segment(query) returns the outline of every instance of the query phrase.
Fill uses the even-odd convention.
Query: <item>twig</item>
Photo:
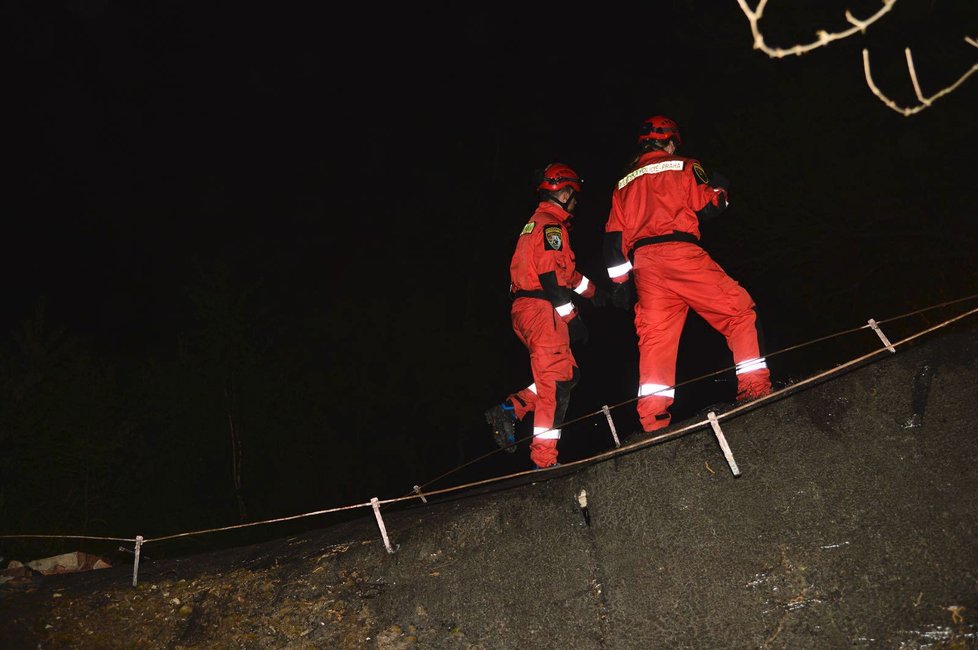
[[[787,48],[773,48],[767,45],[759,25],[768,0],[758,0],[755,9],[751,10],[746,0],[737,0],[739,6],[749,22],[753,38],[753,48],[763,52],[772,58],[781,58],[791,55],[801,55],[837,40],[841,40],[859,32],[865,32],[867,28],[891,10],[897,0],[882,0],[882,7],[868,19],[859,20],[847,9],[844,17],[853,26],[848,29],[832,33],[820,29],[816,30],[817,40],[806,44],[797,44]],[[970,76],[978,70],[977,62],[953,83],[929,97],[924,96],[917,77],[910,48],[906,48],[905,53],[909,74],[919,103],[909,107],[901,106],[884,94],[874,82],[872,77],[868,49],[863,49],[862,54],[865,77],[869,89],[888,107],[905,116],[913,115],[929,107],[938,99],[954,91]],[[978,37],[964,37],[965,42],[978,49]]]
[[[908,70],[917,97],[920,103],[910,107],[902,107],[888,97],[877,87],[872,78],[868,50],[863,49],[862,54],[864,71],[868,87],[886,106],[905,116],[913,115],[927,108],[936,100],[943,96],[952,92],[966,80],[969,76],[978,71],[978,63],[976,63],[955,82],[929,97],[924,97],[917,78],[910,48],[905,48],[905,55],[907,60]],[[965,37],[965,41],[978,48],[978,40]]]
[[[856,19],[848,9],[845,13],[845,18],[853,27],[840,32],[830,33],[823,30],[816,30],[817,40],[807,44],[797,44],[788,48],[771,48],[766,43],[758,25],[768,0],[759,0],[756,8],[752,11],[748,6],[746,0],[736,0],[749,22],[754,40],[753,48],[762,51],[772,58],[781,58],[791,55],[800,55],[827,45],[833,41],[844,39],[858,32],[865,32],[866,28],[891,10],[897,0],[882,0],[883,6],[877,12],[867,19],[862,20]]]

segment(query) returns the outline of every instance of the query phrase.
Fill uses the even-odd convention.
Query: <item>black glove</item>
[[[610,297],[608,292],[603,289],[599,284],[595,284],[595,290],[593,295],[590,300],[593,306],[600,308],[604,307],[608,304]]]
[[[710,179],[709,186],[716,188],[721,188],[725,190],[725,191],[729,191],[730,182],[728,178],[718,173],[712,173]]]
[[[589,335],[588,330],[579,313],[572,319],[568,323],[569,338],[571,343],[581,343],[582,345],[587,343]]]
[[[633,308],[635,300],[634,280],[630,278],[624,282],[615,285],[611,298],[611,302],[615,307],[629,311]]]

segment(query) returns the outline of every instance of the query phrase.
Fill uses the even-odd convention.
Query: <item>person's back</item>
[[[645,120],[639,139],[640,150],[631,168],[614,188],[606,228],[604,252],[610,278],[616,285],[617,306],[631,308],[631,292],[637,293],[634,322],[639,341],[639,385],[637,410],[645,432],[667,427],[672,417],[668,410],[674,400],[675,372],[679,341],[689,307],[693,309],[725,337],[733,354],[738,380],[737,399],[755,398],[770,392],[769,373],[761,353],[753,301],[748,293],[722,270],[700,245],[700,224],[727,209],[727,183],[712,181],[698,160],[675,155],[681,140],[677,123],[661,115]]]
[[[627,238],[621,244],[630,251],[637,239],[667,234],[677,231],[691,233],[697,240],[700,236],[699,221],[696,211],[706,205],[713,197],[712,188],[708,193],[700,191],[690,181],[690,176],[681,172],[699,165],[698,161],[681,157],[663,150],[653,150],[643,154],[637,159],[635,168],[619,181],[612,196],[611,223],[618,224],[626,206],[632,216]]]

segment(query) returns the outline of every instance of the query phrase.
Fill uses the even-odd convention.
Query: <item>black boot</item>
[[[496,444],[510,453],[516,452],[515,427],[516,420],[513,407],[504,401],[504,403],[494,406],[485,412],[485,419],[492,429]]]

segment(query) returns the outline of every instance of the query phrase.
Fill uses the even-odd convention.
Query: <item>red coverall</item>
[[[562,430],[553,427],[563,421],[569,402],[570,391],[579,379],[579,370],[570,346],[568,322],[579,317],[571,297],[571,291],[589,299],[595,294],[595,285],[576,269],[575,256],[571,248],[566,223],[570,214],[558,205],[543,200],[522,230],[510,265],[511,293],[514,297],[511,312],[513,331],[529,351],[533,382],[530,386],[507,397],[514,407],[514,415],[521,420],[527,412],[534,412],[533,440],[530,445],[530,459],[540,468],[553,466],[557,460],[557,444]]]
[[[617,284],[627,281],[629,272],[633,273],[637,298],[633,314],[639,348],[639,385],[637,411],[645,432],[668,427],[671,416],[666,408],[673,404],[677,353],[682,330],[690,306],[724,337],[735,361],[738,382],[737,399],[749,399],[769,394],[771,387],[769,372],[760,350],[753,299],[741,285],[727,275],[697,243],[700,237],[699,222],[727,208],[726,189],[712,187],[699,161],[656,150],[641,154],[631,172],[619,181],[613,191],[611,210],[605,229],[605,255],[610,279]]]

